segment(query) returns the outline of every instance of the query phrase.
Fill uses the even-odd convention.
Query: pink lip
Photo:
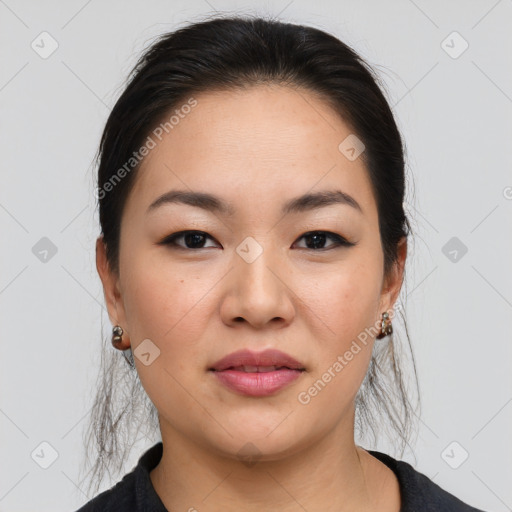
[[[242,350],[232,353],[218,361],[209,369],[221,383],[230,389],[240,394],[251,396],[266,396],[276,393],[299,377],[305,369],[303,365],[289,355],[274,349],[269,349],[262,352],[252,352],[248,350]],[[248,366],[258,367],[263,371],[247,372],[241,370],[240,366]],[[264,367],[277,366],[275,371],[265,371]]]
[[[275,349],[268,349],[261,352],[254,352],[245,349],[234,352],[214,363],[209,370],[222,371],[232,367],[243,366],[283,366],[292,369],[305,369],[303,365],[291,356],[285,353]]]
[[[275,393],[289,384],[299,377],[303,373],[301,370],[283,369],[274,371],[255,373],[233,370],[213,371],[212,373],[218,378],[220,382],[230,389],[240,394],[251,396],[267,396]]]

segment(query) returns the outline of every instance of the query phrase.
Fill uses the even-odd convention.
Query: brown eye
[[[324,231],[312,231],[306,233],[299,238],[299,240],[304,238],[306,242],[306,249],[318,250],[322,251],[325,250],[329,250],[341,246],[345,246],[347,247],[356,245],[355,243],[349,242],[346,239],[335,233]],[[330,246],[326,247],[322,247],[325,243],[328,238],[335,242]]]
[[[307,247],[298,247],[318,251],[325,251],[342,246],[348,247],[356,245],[356,243],[350,242],[338,234],[326,231],[311,231],[302,235],[299,239],[304,239]],[[214,240],[211,236],[204,232],[193,230],[188,230],[175,233],[166,237],[160,244],[165,245],[173,246],[173,248],[194,250],[206,248],[214,246],[205,246],[207,239]],[[324,247],[328,238],[333,242],[330,246]]]
[[[161,243],[163,245],[169,245],[177,247],[175,248],[188,249],[199,249],[208,248],[203,245],[208,238],[212,240],[214,239],[205,232],[189,230],[190,231],[183,231],[170,235],[164,239]],[[181,243],[177,243],[177,241],[183,239],[185,245],[184,247]]]

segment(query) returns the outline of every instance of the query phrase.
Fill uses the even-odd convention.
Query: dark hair
[[[404,211],[405,180],[403,143],[391,110],[379,86],[380,81],[368,64],[348,46],[335,37],[316,28],[249,16],[216,16],[160,36],[140,58],[131,73],[126,87],[116,103],[106,123],[98,150],[98,186],[99,217],[110,269],[119,273],[119,239],[123,209],[140,165],[137,155],[152,131],[171,115],[177,106],[190,104],[190,99],[203,92],[244,89],[261,84],[277,84],[314,93],[332,107],[366,146],[361,156],[367,168],[377,206],[385,276],[397,260],[397,243],[409,236],[410,226]],[[148,429],[142,436],[157,432],[158,414],[141,385],[136,372],[128,367],[106,340],[103,354],[102,371],[89,426],[86,451],[94,444],[98,452],[93,469],[98,489],[105,471],[117,460],[119,472],[127,453],[128,440],[144,425]],[[356,398],[356,432],[366,434],[368,426],[375,440],[382,427],[377,415],[384,413],[395,431],[390,437],[395,445],[396,433],[401,441],[401,454],[408,443],[413,411],[399,358],[399,351],[393,334],[388,341],[375,343],[368,371]],[[419,395],[415,364],[410,342],[415,385]],[[139,422],[132,421],[137,411],[141,412]],[[115,399],[117,392],[126,394],[121,400]],[[129,439],[119,443],[119,435],[126,435]],[[405,318],[400,310],[408,337]],[[128,428],[122,428],[123,418]]]

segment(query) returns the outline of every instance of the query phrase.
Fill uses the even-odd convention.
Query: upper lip
[[[268,349],[261,352],[255,352],[244,349],[232,353],[222,358],[212,365],[208,370],[222,371],[231,367],[248,366],[261,366],[265,367],[272,366],[303,370],[305,369],[302,364],[291,356],[281,351],[274,349]]]

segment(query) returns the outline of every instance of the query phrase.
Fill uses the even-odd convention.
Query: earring
[[[121,326],[117,325],[113,327],[112,339],[112,343],[115,348],[118,348],[119,345],[122,341],[122,336],[124,332]]]
[[[377,336],[378,340],[392,334],[393,330],[391,322],[388,312],[384,312],[382,315],[381,327],[381,331]]]
[[[122,336],[124,332],[121,326],[117,325],[113,327],[112,336],[112,345],[117,349],[121,350],[125,359],[131,368],[134,369],[135,365],[132,352],[130,348],[125,349],[121,348]],[[129,356],[126,355],[129,351]]]

